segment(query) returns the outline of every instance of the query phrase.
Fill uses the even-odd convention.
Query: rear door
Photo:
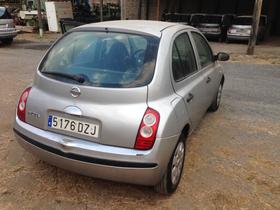
[[[204,94],[206,106],[205,105],[206,110],[211,104],[217,92],[219,84],[221,78],[220,77],[219,70],[220,66],[215,62],[212,50],[207,41],[200,33],[193,31],[191,35],[195,49],[200,68],[200,73],[204,80],[203,84],[205,89],[205,93]]]
[[[205,78],[202,71],[198,71],[199,65],[197,64],[195,54],[192,46],[191,41],[187,32],[181,32],[175,36],[173,43],[172,50],[172,64],[173,84],[175,91],[179,95],[183,98],[192,123],[192,130],[196,127],[204,114],[207,106]]]

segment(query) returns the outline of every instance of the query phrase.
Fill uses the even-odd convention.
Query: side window
[[[213,63],[213,54],[211,49],[209,45],[205,39],[199,34],[194,32],[192,32],[192,35],[198,52],[201,66],[203,68],[212,63]]]
[[[173,76],[175,81],[179,81],[183,79],[189,75],[197,70],[197,67],[195,58],[192,46],[189,38],[187,34],[185,33],[180,35],[179,35],[175,40],[173,44],[172,51],[172,68]]]

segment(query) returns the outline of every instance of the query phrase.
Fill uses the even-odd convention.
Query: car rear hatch
[[[6,9],[7,8],[1,7],[0,8],[0,33],[1,31],[14,30],[14,25],[12,17],[10,15]]]
[[[229,34],[233,34],[243,36],[249,36],[251,32],[251,28],[252,28],[251,26],[243,25],[232,25],[229,30]]]
[[[36,127],[56,133],[63,134],[67,139],[67,136],[95,142],[102,144],[129,148],[133,148],[140,124],[147,107],[147,85],[151,80],[153,75],[158,44],[158,39],[149,36],[106,32],[79,31],[68,34],[54,45],[45,57],[39,67],[34,84],[28,98],[27,107],[26,122]]]

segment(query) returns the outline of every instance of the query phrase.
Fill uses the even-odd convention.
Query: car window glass
[[[11,16],[5,7],[0,7],[0,19],[11,19],[12,17]]]
[[[159,39],[155,37],[141,35],[120,33],[90,32],[72,32],[64,37],[56,44],[47,55],[40,67],[42,72],[55,72],[78,75],[83,75],[86,79],[88,85],[102,87],[115,87],[119,88],[130,87],[137,87],[146,85],[151,81],[153,77],[159,41]],[[54,79],[63,79],[58,77]]]
[[[5,11],[5,8],[4,7],[0,7],[0,17],[4,15]]]
[[[192,46],[189,38],[187,34],[185,33],[180,35],[175,39],[175,40],[173,44],[172,51],[172,66],[173,76],[175,81],[179,81],[197,70],[197,68],[194,54]]]
[[[203,68],[212,63],[213,63],[213,54],[211,49],[208,43],[207,42],[200,34],[192,32],[192,35],[197,49],[200,61],[201,67]]]

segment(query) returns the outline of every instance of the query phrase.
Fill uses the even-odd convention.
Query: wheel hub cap
[[[219,105],[221,101],[222,93],[222,85],[220,85],[219,88],[217,98],[217,105]]]
[[[172,163],[171,180],[173,185],[176,185],[178,183],[180,176],[182,172],[184,156],[184,152],[185,148],[184,147],[184,143],[182,142],[180,142],[177,146],[175,151]]]

